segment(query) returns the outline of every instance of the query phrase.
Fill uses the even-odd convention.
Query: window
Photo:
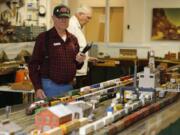
[[[49,116],[46,116],[45,119],[46,124],[49,124],[50,120]]]
[[[42,118],[39,116],[37,119],[38,123],[41,123],[42,122]]]
[[[74,117],[75,119],[79,119],[80,118],[80,114],[76,112],[75,111]]]
[[[57,119],[58,120],[56,117],[52,117],[52,122],[53,124],[57,123]]]

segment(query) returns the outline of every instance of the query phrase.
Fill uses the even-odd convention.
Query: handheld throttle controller
[[[91,43],[86,45],[86,46],[82,51],[81,53],[85,54],[86,52],[90,50],[93,44],[93,42],[91,42]]]

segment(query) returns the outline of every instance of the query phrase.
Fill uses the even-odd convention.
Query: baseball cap
[[[68,17],[69,19],[70,15],[70,10],[66,5],[60,4],[62,5],[59,5],[54,8],[53,15],[54,15],[58,18],[64,17]]]

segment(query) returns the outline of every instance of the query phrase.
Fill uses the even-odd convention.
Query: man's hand
[[[41,89],[37,89],[39,90],[36,90],[35,94],[35,98],[41,99],[45,99],[46,97],[46,96],[43,90]]]
[[[93,63],[94,64],[98,62],[99,61],[98,58],[94,57],[90,57],[89,56],[88,61]]]
[[[86,60],[86,55],[82,53],[78,53],[76,56],[76,61],[80,63],[84,62],[85,58]]]

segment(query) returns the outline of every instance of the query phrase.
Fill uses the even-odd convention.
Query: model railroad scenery
[[[151,72],[149,67],[145,67],[143,72],[137,73],[136,77],[130,76],[126,76],[107,81],[89,86],[83,87],[79,89],[71,91],[62,97],[55,97],[51,99],[41,100],[31,103],[26,109],[26,115],[34,117],[34,129],[30,133],[34,135],[37,134],[51,135],[70,134],[72,133],[80,135],[93,134],[101,135],[107,134],[111,135],[116,134],[122,131],[133,124],[137,122],[171,104],[179,99],[180,85],[180,77],[179,73],[180,69],[180,65],[169,68],[164,72],[160,72],[156,70],[155,72]],[[166,78],[166,81],[163,79]]]

